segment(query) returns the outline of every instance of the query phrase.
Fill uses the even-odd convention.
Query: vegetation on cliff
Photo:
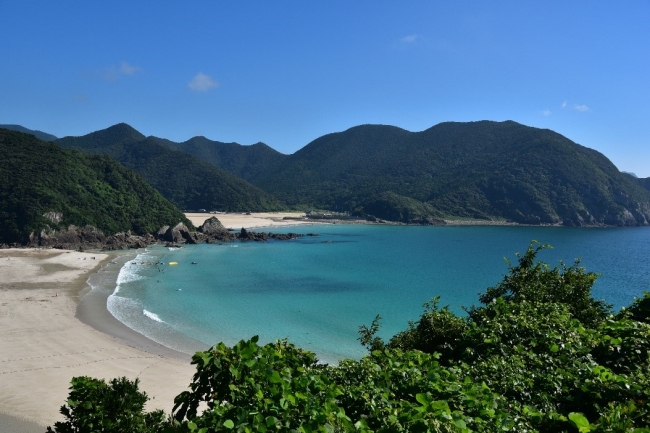
[[[116,395],[110,388],[128,388],[120,381],[107,383],[88,378],[73,378],[70,398],[61,410],[67,421],[55,423],[53,432],[107,431],[119,431],[120,422],[135,432],[385,432],[623,432],[650,432],[650,330],[647,304],[650,294],[613,316],[608,305],[591,297],[591,288],[597,276],[576,264],[552,268],[536,260],[538,249],[532,244],[501,282],[481,295],[481,305],[462,318],[439,306],[437,298],[427,304],[423,316],[387,343],[376,337],[379,321],[360,329],[360,340],[371,352],[359,361],[343,359],[337,367],[319,364],[313,354],[282,341],[260,346],[256,337],[230,347],[220,344],[194,355],[192,362],[197,368],[188,391],[176,396],[174,412],[168,419],[159,411],[145,413],[142,408],[143,394],[137,390],[137,380],[125,395]]]
[[[32,232],[38,234],[43,229],[63,229],[71,225],[82,226],[91,225],[108,234],[130,230],[138,235],[158,230],[162,225],[174,225],[181,221],[191,225],[174,205],[165,199],[139,175],[105,156],[90,156],[77,151],[64,149],[52,143],[42,141],[31,135],[0,129],[0,152],[3,156],[3,162],[0,166],[0,243],[25,243]]]
[[[88,153],[108,155],[138,173],[166,198],[182,209],[202,209],[222,211],[266,211],[281,210],[285,207],[272,196],[231,173],[217,167],[187,153],[171,149],[161,144],[159,139],[153,137],[147,138],[126,124],[119,124],[112,127],[80,137],[64,137],[55,142],[64,147],[77,149]]]

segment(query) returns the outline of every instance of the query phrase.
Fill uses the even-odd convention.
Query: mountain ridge
[[[0,124],[0,129],[5,129],[14,131],[33,135],[38,138],[44,141],[53,141],[57,139],[57,136],[38,130],[32,130],[27,128],[20,125],[12,124]]]
[[[89,153],[108,155],[127,167],[141,174],[150,184],[181,209],[203,209],[223,211],[247,211],[280,210],[284,208],[282,204],[262,190],[231,173],[197,158],[187,153],[174,150],[161,143],[161,139],[154,137],[146,137],[127,124],[122,123],[79,137],[64,137],[54,142],[63,147],[72,148]]]
[[[145,159],[136,148],[158,145],[156,150],[149,149],[148,155],[165,154],[179,162],[178,166],[189,165],[209,171],[217,168],[249,182],[267,195],[253,206],[238,203],[236,210],[270,210],[280,207],[279,200],[299,209],[329,209],[369,217],[407,222],[425,221],[434,218],[469,218],[489,220],[506,220],[524,224],[587,225],[647,225],[650,221],[650,181],[622,173],[601,153],[576,143],[549,129],[534,128],[512,121],[496,122],[484,120],[472,122],[444,122],[418,132],[412,132],[390,125],[360,125],[319,137],[291,155],[281,154],[263,143],[248,146],[213,141],[199,135],[181,143],[151,136],[145,137],[127,124],[117,124],[100,138],[95,135],[100,131],[76,138],[75,146],[92,153],[100,149],[135,169],[134,160],[128,153],[140,153],[139,164]],[[177,189],[175,202],[185,208],[197,208],[181,198],[187,193]],[[155,179],[151,169],[141,168],[148,173],[150,183],[163,182]],[[229,193],[232,200],[242,191],[235,188]],[[56,141],[65,146],[70,136]],[[194,176],[195,184],[201,181],[201,176]],[[166,179],[167,190],[173,189]]]
[[[285,159],[287,155],[281,153],[261,142],[246,146],[234,142],[228,143],[210,140],[202,136],[195,136],[181,143],[177,143],[169,140],[161,140],[161,144],[175,150],[188,153],[238,176],[247,181],[271,169]]]
[[[603,155],[596,151],[577,144],[554,131],[529,127],[510,121],[502,122],[479,121],[475,122],[445,122],[419,132],[412,132],[384,125],[363,125],[320,137],[290,156],[274,171],[251,180],[290,205],[307,205],[387,218],[389,213],[368,212],[380,197],[385,203],[387,196],[405,203],[411,198],[425,205],[411,219],[427,217],[464,217],[486,219],[504,219],[526,224],[600,225],[647,225],[650,220],[650,195],[628,176],[623,174]]]

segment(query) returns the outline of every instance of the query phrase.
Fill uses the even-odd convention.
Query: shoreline
[[[227,230],[238,230],[242,228],[249,230],[265,228],[312,225],[328,225],[332,224],[386,226],[392,225],[403,226],[427,226],[420,224],[409,224],[400,222],[388,221],[377,222],[361,219],[307,218],[305,212],[282,212],[234,213],[208,213],[186,212],[185,216],[197,227],[203,224],[203,222],[212,217],[216,217]],[[464,219],[455,220],[451,219],[441,219],[445,224],[441,226],[483,226],[487,225],[494,226],[527,226],[526,224],[504,221]]]
[[[86,293],[79,298],[75,314],[76,318],[83,323],[111,337],[124,345],[155,355],[177,360],[183,362],[190,363],[192,354],[181,352],[159,343],[143,334],[129,327],[111,314],[107,307],[107,300],[112,295],[117,284],[117,279],[123,266],[138,255],[139,251],[129,251],[115,256],[111,261],[116,262],[112,265],[107,259],[106,266],[90,276],[87,282],[89,287],[85,288]]]
[[[190,356],[165,347],[132,330],[114,318],[106,308],[105,298],[97,295],[113,291],[120,266],[108,263],[116,259],[127,261],[128,254],[112,254],[43,249],[0,249],[0,324],[4,332],[0,340],[0,375],[3,385],[0,389],[0,431],[43,431],[45,427],[63,419],[58,410],[66,402],[71,378],[75,376],[89,376],[108,380],[123,376],[140,379],[140,389],[150,397],[146,410],[161,409],[171,413],[174,397],[187,388],[195,369],[189,362]],[[95,279],[100,277],[113,282],[103,288],[89,289]]]

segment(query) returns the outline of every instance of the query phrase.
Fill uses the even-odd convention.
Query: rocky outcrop
[[[291,233],[283,234],[256,232],[248,231],[244,228],[242,228],[237,238],[243,241],[256,241],[281,240],[290,240],[305,236],[302,234]],[[312,232],[309,236],[316,236]]]
[[[178,243],[183,243],[189,236],[189,229],[182,223],[178,223],[175,227],[170,227],[166,230],[162,236],[162,240],[169,242]]]
[[[71,225],[66,229],[61,230],[51,229],[49,226],[45,229],[40,231],[40,233],[31,233],[26,246],[31,247],[44,247],[66,249],[75,249],[102,248],[106,240],[106,236],[101,231],[94,227],[89,225],[82,227]]]
[[[199,228],[198,230],[203,233],[210,236],[217,235],[229,232],[223,225],[218,218],[213,216],[205,221]]]
[[[152,234],[146,234],[142,236],[134,235],[129,231],[114,234],[106,236],[99,230],[92,226],[79,227],[72,225],[65,230],[57,230],[48,228],[37,234],[33,232],[30,236],[26,246],[31,247],[39,247],[76,250],[96,249],[113,250],[136,248],[143,248],[158,241]]]
[[[205,236],[207,242],[213,243],[216,242],[226,242],[234,240],[236,236],[232,232],[228,231],[216,217],[212,217],[205,221],[203,225],[199,227],[198,231]]]
[[[201,226],[198,231],[190,231],[182,222],[174,226],[163,226],[156,233],[141,235],[134,235],[130,231],[117,233],[107,236],[93,226],[78,227],[73,225],[63,230],[47,228],[38,233],[31,233],[25,244],[0,245],[0,248],[17,247],[24,246],[79,250],[92,249],[115,250],[144,248],[151,244],[160,243],[171,246],[179,246],[185,244],[231,242],[236,240],[247,241],[289,240],[304,236],[300,234],[280,234],[248,231],[242,228],[238,234],[225,228],[216,217],[212,217]],[[308,236],[318,236],[311,232]]]
[[[117,233],[108,237],[102,249],[107,250],[135,249],[140,248],[144,248],[149,245],[156,243],[157,239],[152,235],[148,234],[141,236],[132,235],[129,230],[128,232]]]
[[[409,221],[409,224],[421,225],[438,226],[443,226],[447,224],[444,220],[436,219],[428,217],[423,217],[421,218],[417,218]]]

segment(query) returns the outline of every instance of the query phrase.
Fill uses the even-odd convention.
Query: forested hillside
[[[466,123],[446,122],[421,132],[413,133],[395,127],[379,125],[365,125],[318,138],[285,160],[275,171],[258,176],[251,181],[291,205],[306,205],[406,221],[425,217],[466,217],[484,219],[502,218],[520,223],[580,225],[646,225],[650,219],[650,193],[629,176],[623,174],[604,156],[596,151],[579,145],[552,131],[528,127],[511,121],[499,122],[482,121]]]
[[[137,235],[155,231],[164,225],[174,225],[181,221],[189,223],[181,212],[148,184],[142,177],[106,156],[90,156],[77,151],[65,149],[52,143],[42,141],[31,135],[0,129],[0,152],[3,156],[3,162],[0,166],[0,243],[25,242],[33,231],[37,233],[46,228],[61,229],[73,225],[81,226],[92,225],[107,234],[130,230]]]
[[[362,125],[318,138],[292,155],[284,155],[261,143],[250,146],[212,141],[200,136],[181,143],[143,135],[124,123],[81,137],[66,137],[56,141],[59,145],[109,155],[138,172],[167,198],[183,209],[202,209],[228,211],[269,211],[282,209],[286,206],[303,209],[327,209],[394,221],[424,223],[443,218],[462,218],[510,221],[529,224],[554,224],[584,226],[614,225],[619,226],[647,225],[650,221],[650,191],[648,181],[620,172],[603,154],[580,145],[552,131],[528,127],[511,121],[503,122],[480,121],[467,123],[447,122],[417,133],[386,125]]]
[[[244,179],[249,180],[275,169],[287,156],[260,142],[249,146],[244,146],[237,143],[226,143],[215,141],[199,136],[181,143],[177,143],[167,140],[160,139],[160,143],[165,145],[172,149],[188,153],[214,165],[230,172]]]
[[[640,185],[649,190],[650,190],[650,177],[648,178],[638,178],[637,181]]]
[[[232,174],[187,153],[173,150],[161,144],[159,139],[153,137],[147,138],[126,124],[119,124],[112,127],[80,137],[64,137],[55,142],[61,146],[80,150],[91,153],[108,155],[127,167],[139,173],[166,198],[182,209],[202,209],[224,211],[266,211],[283,209],[283,205],[267,193]]]

